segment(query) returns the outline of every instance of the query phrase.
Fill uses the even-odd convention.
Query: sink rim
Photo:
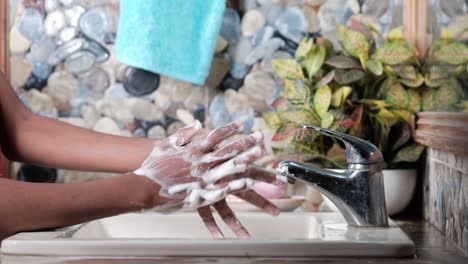
[[[326,240],[318,238],[310,239],[262,239],[256,238],[248,239],[230,238],[213,240],[209,238],[195,238],[191,239],[177,238],[72,238],[74,234],[90,223],[104,220],[100,219],[91,222],[56,230],[40,232],[27,232],[19,233],[3,240],[0,250],[4,255],[81,256],[167,256],[236,256],[279,257],[403,257],[415,255],[415,245],[404,232],[390,219],[390,228],[352,228],[348,227],[347,231],[357,235],[372,231],[396,235],[397,239],[386,241],[368,241],[356,239],[340,240]],[[314,217],[318,219],[340,219],[339,224],[345,221],[339,213],[283,213],[279,215],[300,215],[304,217]],[[257,216],[264,214],[251,212],[239,212],[238,216],[252,215]],[[191,217],[191,213],[181,213],[186,217]]]

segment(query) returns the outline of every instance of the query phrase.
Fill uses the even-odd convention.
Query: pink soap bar
[[[271,184],[263,182],[257,182],[253,187],[254,190],[262,196],[267,199],[277,199],[282,198],[285,196],[286,192],[286,185],[282,183],[275,184]]]

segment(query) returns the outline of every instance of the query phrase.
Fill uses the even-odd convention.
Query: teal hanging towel
[[[116,44],[116,52],[118,60],[128,65],[199,85],[203,84],[209,73],[215,46],[221,25],[225,9],[225,0],[120,0],[120,18]]]

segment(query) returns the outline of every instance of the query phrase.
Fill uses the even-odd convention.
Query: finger
[[[248,191],[236,193],[234,195],[239,198],[253,205],[274,216],[278,215],[279,213],[279,208],[269,201],[254,191],[252,190],[248,190]]]
[[[211,233],[212,237],[216,239],[223,238],[224,236],[222,232],[217,225],[209,206],[205,206],[197,209],[197,211],[203,222],[209,231]]]
[[[231,208],[227,204],[225,199],[222,200],[213,204],[213,206],[223,220],[236,235],[237,236],[243,238],[250,238],[250,235],[245,227],[243,226],[235,215]]]
[[[212,150],[217,144],[226,139],[236,134],[238,134],[243,127],[243,124],[240,122],[232,122],[220,128],[215,129],[209,133],[207,137],[199,147],[200,152],[207,152]]]
[[[213,184],[227,176],[238,173],[242,173],[246,171],[248,165],[263,155],[263,151],[260,146],[256,146],[242,153],[236,157],[229,160],[207,171],[202,174],[201,178],[205,183],[209,184]]]
[[[252,147],[259,144],[259,143],[263,142],[263,134],[257,131],[253,133],[242,139],[237,140],[217,150],[212,154],[212,158],[211,163],[219,163],[226,160],[238,155],[239,153],[243,152]]]
[[[227,176],[222,179],[223,183],[225,181],[231,181],[243,178],[249,178],[258,181],[275,184],[279,184],[283,185],[284,183],[276,179],[276,173],[267,170],[255,165],[249,165],[245,173],[238,173]]]
[[[172,135],[168,138],[170,143],[176,146],[181,146],[190,142],[193,137],[197,134],[197,132],[201,130],[202,126],[200,122],[201,121],[195,120],[193,123],[178,130]]]

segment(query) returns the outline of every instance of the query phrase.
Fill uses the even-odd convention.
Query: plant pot
[[[386,202],[387,212],[389,216],[395,215],[403,211],[409,204],[414,193],[417,177],[417,173],[416,169],[399,169],[395,170],[383,170],[384,184],[385,196]],[[337,207],[328,199],[323,195],[323,202],[321,206],[321,211],[338,211]],[[338,172],[342,172],[342,170],[333,170]]]

